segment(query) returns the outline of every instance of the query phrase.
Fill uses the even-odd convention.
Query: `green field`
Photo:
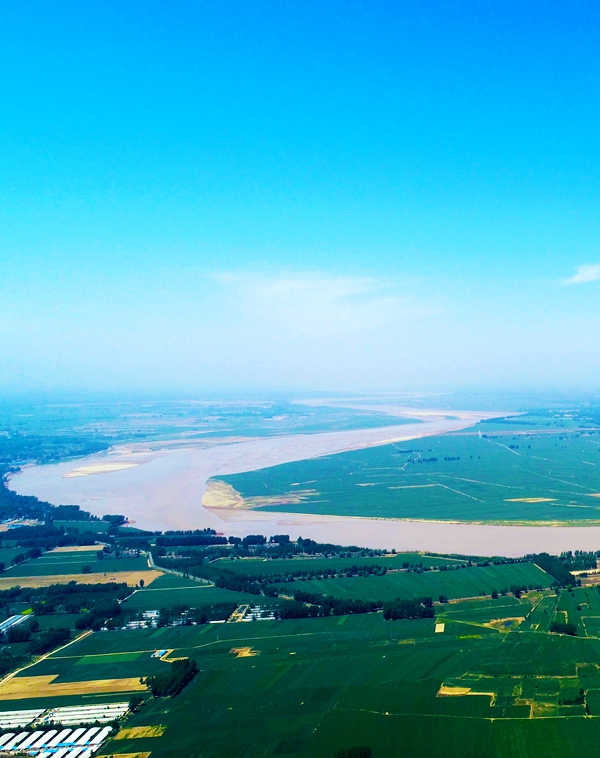
[[[391,555],[341,558],[337,555],[329,558],[317,557],[297,557],[290,559],[244,559],[232,560],[228,558],[217,559],[210,564],[210,568],[224,569],[240,574],[252,575],[273,574],[301,571],[320,571],[331,569],[338,571],[356,566],[383,566],[389,569],[401,569],[406,562],[412,566],[418,565],[429,566],[443,566],[456,565],[463,562],[455,558],[432,556],[425,553],[410,552]]]
[[[549,417],[526,416],[517,423],[482,424],[471,430],[285,464],[250,472],[219,477],[246,498],[256,498],[255,505],[274,511],[386,518],[511,522],[600,522],[600,464],[600,433],[556,428]],[[278,503],[276,499],[295,495],[301,501]],[[540,502],[518,502],[528,498],[540,498]]]
[[[56,676],[55,683],[93,682],[98,679],[138,678],[165,671],[170,664],[152,656],[158,650],[172,650],[168,657],[194,657],[201,673],[176,699],[149,699],[124,726],[165,726],[163,736],[119,739],[105,744],[100,755],[151,753],[152,758],[191,755],[201,758],[259,757],[330,758],[341,748],[369,744],[375,758],[406,755],[423,758],[442,753],[449,758],[541,758],[596,754],[600,736],[600,639],[589,631],[593,620],[600,623],[600,594],[594,586],[561,593],[535,592],[521,598],[505,597],[459,601],[436,607],[436,619],[386,622],[380,614],[93,633],[41,661],[17,676]],[[3,709],[122,700],[123,695],[90,694],[0,702]],[[540,620],[578,613],[583,629],[577,638],[542,632]],[[139,592],[133,596],[213,591],[194,588],[188,580],[168,575],[158,579],[158,589]],[[429,572],[417,576],[461,574],[478,568],[449,572]]]
[[[298,580],[281,585],[289,590],[290,594],[298,590],[329,595],[340,598],[371,600],[391,600],[397,598],[407,598],[430,596],[436,599],[443,594],[449,598],[474,597],[514,585],[520,585],[550,587],[555,580],[532,563],[517,563],[464,568],[446,571],[430,571],[421,573],[409,572],[389,572],[382,576],[357,576],[331,579],[302,581]]]
[[[145,557],[131,558],[108,558],[99,560],[95,551],[83,552],[49,552],[36,559],[30,560],[6,570],[3,576],[18,577],[64,575],[82,573],[83,566],[89,566],[92,573],[110,573],[132,571],[142,571],[148,569],[148,562]]]
[[[379,614],[283,622],[262,622],[164,631],[158,638],[147,632],[111,634],[106,646],[112,653],[150,650],[159,638],[161,647],[175,648],[173,655],[188,655],[197,659],[201,674],[175,700],[151,700],[126,726],[166,725],[167,729],[161,738],[142,738],[109,743],[101,751],[104,755],[150,751],[155,758],[177,754],[213,758],[229,756],[290,756],[294,758],[332,758],[336,750],[355,745],[371,745],[374,758],[409,755],[424,758],[440,753],[451,758],[574,756],[581,749],[594,756],[600,736],[600,718],[586,716],[584,705],[561,706],[560,700],[577,696],[580,686],[586,686],[592,710],[600,696],[600,679],[591,678],[600,671],[600,641],[533,633],[501,632],[473,623],[448,621],[444,633],[436,634],[433,620],[384,622]],[[91,655],[99,651],[95,635],[76,646],[78,655]],[[440,686],[490,694],[438,697]],[[123,657],[123,671],[137,671],[141,659]],[[259,654],[239,659],[231,650],[247,646]]]
[[[196,580],[177,575],[175,574],[163,573],[152,582],[152,589],[193,588],[197,589],[207,585],[205,580]]]
[[[500,619],[519,617],[528,617],[539,603],[539,593],[531,593],[519,599],[509,595],[493,600],[487,598],[471,600],[464,600],[444,605],[443,607],[436,609],[437,615],[449,621],[484,624]]]

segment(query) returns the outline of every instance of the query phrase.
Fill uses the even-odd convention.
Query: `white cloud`
[[[594,282],[600,280],[600,264],[589,264],[583,265],[577,267],[575,275],[562,281],[564,285],[582,284],[585,283]]]
[[[451,386],[594,386],[600,371],[600,358],[593,341],[599,329],[600,315],[576,309],[566,315],[561,303],[531,298],[530,287],[515,293],[490,286],[477,290],[458,277],[453,282],[421,275],[338,275],[328,272],[299,272],[231,271],[217,275],[191,268],[166,267],[158,271],[94,280],[64,278],[51,296],[34,287],[17,289],[0,280],[0,337],[8,359],[0,372],[0,390],[19,388],[82,387],[104,389],[192,390],[201,394],[203,389],[224,391],[278,389],[442,389]],[[600,280],[596,266],[577,270],[577,282]]]
[[[339,337],[343,335],[362,335],[377,328],[403,324],[440,313],[439,306],[420,302],[414,298],[400,293],[401,286],[396,282],[377,278],[342,276],[315,273],[266,276],[230,274],[221,275],[216,278],[224,289],[223,295],[243,310],[248,325],[253,322],[257,331],[264,331],[265,323],[277,331],[286,331],[290,337],[299,336],[323,339]]]

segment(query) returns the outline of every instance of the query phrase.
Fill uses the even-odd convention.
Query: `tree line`
[[[168,670],[163,673],[148,677],[142,681],[150,688],[153,697],[173,697],[179,693],[194,677],[198,671],[198,666],[194,659],[187,658],[173,661]]]

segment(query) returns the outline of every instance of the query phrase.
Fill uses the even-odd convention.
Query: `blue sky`
[[[135,389],[186,390],[530,388],[595,389],[600,375],[600,140],[600,10],[593,2],[273,2],[36,2],[5,0],[0,9],[0,337],[7,357],[0,372],[0,389]]]

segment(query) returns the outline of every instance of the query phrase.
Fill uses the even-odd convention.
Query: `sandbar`
[[[111,473],[134,467],[139,465],[139,463],[127,462],[114,462],[110,463],[100,463],[92,465],[78,467],[69,472],[63,474],[63,478],[72,478],[107,473]]]
[[[428,411],[418,423],[371,429],[214,442],[175,444],[171,441],[132,444],[115,447],[106,452],[75,461],[25,467],[10,478],[10,486],[20,494],[37,496],[54,504],[77,504],[99,517],[107,513],[124,513],[140,528],[153,530],[213,528],[227,535],[243,536],[254,533],[287,533],[293,538],[303,536],[326,542],[403,550],[424,550],[447,553],[517,556],[542,550],[555,553],[570,549],[596,550],[600,544],[600,526],[532,526],[476,524],[326,516],[248,510],[238,507],[203,507],[207,479],[340,452],[451,432],[469,427],[481,420],[508,414],[451,411],[453,418],[447,418],[448,411]],[[100,466],[103,476],[65,476],[79,469],[98,470]]]

